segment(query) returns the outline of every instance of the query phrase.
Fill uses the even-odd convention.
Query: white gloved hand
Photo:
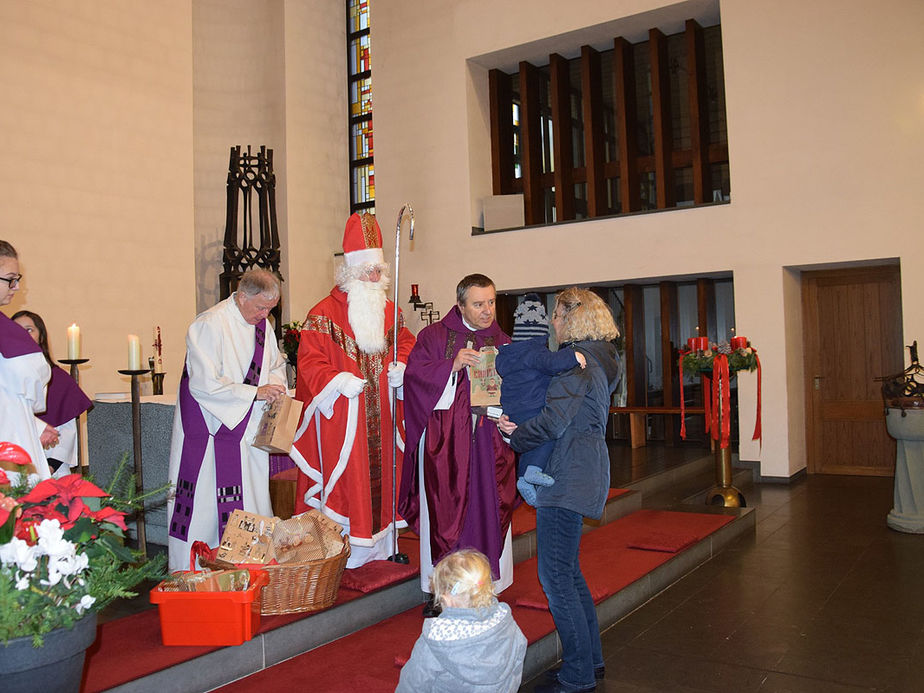
[[[338,389],[344,396],[350,399],[356,398],[362,391],[365,384],[365,380],[356,376],[351,374],[346,374],[348,375],[339,385]]]
[[[406,365],[405,363],[399,362],[393,362],[389,364],[387,376],[390,387],[395,388],[402,387]]]

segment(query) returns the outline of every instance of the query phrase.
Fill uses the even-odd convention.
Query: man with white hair
[[[393,554],[392,515],[392,456],[395,420],[403,424],[402,384],[406,361],[415,341],[399,312],[397,327],[394,323],[394,303],[386,298],[389,285],[379,226],[371,214],[353,214],[347,222],[343,241],[344,261],[336,276],[337,286],[307,314],[300,337],[297,371],[296,398],[308,404],[290,455],[300,469],[295,500],[297,514],[312,506],[344,526],[350,536],[351,555],[346,567],[355,568],[371,560],[386,559]],[[399,430],[397,461],[400,470],[403,444]],[[396,390],[395,412],[391,411],[391,389]],[[397,363],[393,358],[397,339]]]
[[[253,268],[243,274],[233,295],[197,316],[186,333],[187,357],[179,388],[171,446],[169,477],[175,488],[175,496],[167,502],[169,565],[171,570],[188,569],[191,543],[198,540],[216,547],[228,518],[235,508],[267,516],[273,515],[269,491],[269,454],[251,446],[262,416],[262,402],[272,402],[286,394],[285,363],[266,318],[279,300],[279,280],[268,270]]]

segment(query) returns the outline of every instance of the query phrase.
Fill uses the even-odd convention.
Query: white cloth
[[[424,463],[425,446],[422,442],[418,447],[419,498],[420,508],[419,520],[420,540],[420,583],[422,591],[431,593],[430,581],[434,567],[431,555],[429,516],[424,478],[425,474]],[[499,560],[500,578],[493,582],[495,594],[499,593],[511,585],[513,581],[512,528],[508,528],[504,541],[504,546]],[[456,381],[455,373],[451,373],[442,396],[435,406],[434,410],[448,410],[454,401]],[[425,440],[426,432],[425,429],[420,441]]]
[[[49,478],[50,473],[34,420],[35,414],[44,412],[47,384],[51,376],[51,368],[40,351],[11,358],[6,358],[0,354],[0,442],[11,442],[23,448],[29,455],[40,479]]]
[[[254,403],[258,386],[242,384],[253,356],[255,328],[244,320],[232,296],[197,316],[188,329],[186,366],[188,371],[190,392],[200,406],[210,434],[214,434],[222,424],[233,429],[249,414],[249,421],[240,445],[242,471],[243,509],[265,516],[273,516],[269,492],[269,454],[251,446],[262,415],[262,403]],[[189,550],[192,542],[199,540],[214,548],[219,543],[214,440],[210,438],[196,485],[193,516],[190,521],[187,542],[168,536],[169,570],[189,570]],[[285,359],[281,356],[271,328],[268,323],[259,385],[270,384],[286,385]],[[175,485],[178,478],[184,438],[179,403],[175,414],[169,466],[169,480]],[[172,517],[174,503],[172,493],[167,505],[168,527]]]
[[[53,446],[43,451],[46,461],[50,459],[60,460],[63,464],[51,475],[55,478],[60,478],[76,471],[77,463],[77,420],[73,419],[55,427],[58,432],[58,442]],[[47,424],[36,416],[35,421],[39,436],[44,431]]]

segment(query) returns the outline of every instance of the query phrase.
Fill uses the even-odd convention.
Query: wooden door
[[[802,277],[803,322],[804,330],[808,473],[891,476],[894,472],[895,443],[886,430],[880,384],[875,378],[901,372],[903,365],[900,281],[898,265],[844,270],[805,272]]]

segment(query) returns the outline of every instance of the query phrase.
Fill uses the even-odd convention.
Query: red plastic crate
[[[150,602],[158,604],[161,626],[163,645],[227,646],[239,645],[252,638],[260,627],[262,592],[264,586],[268,584],[269,578],[266,570],[250,569],[251,585],[247,590],[223,592],[179,592],[162,590],[160,584],[150,591]]]

